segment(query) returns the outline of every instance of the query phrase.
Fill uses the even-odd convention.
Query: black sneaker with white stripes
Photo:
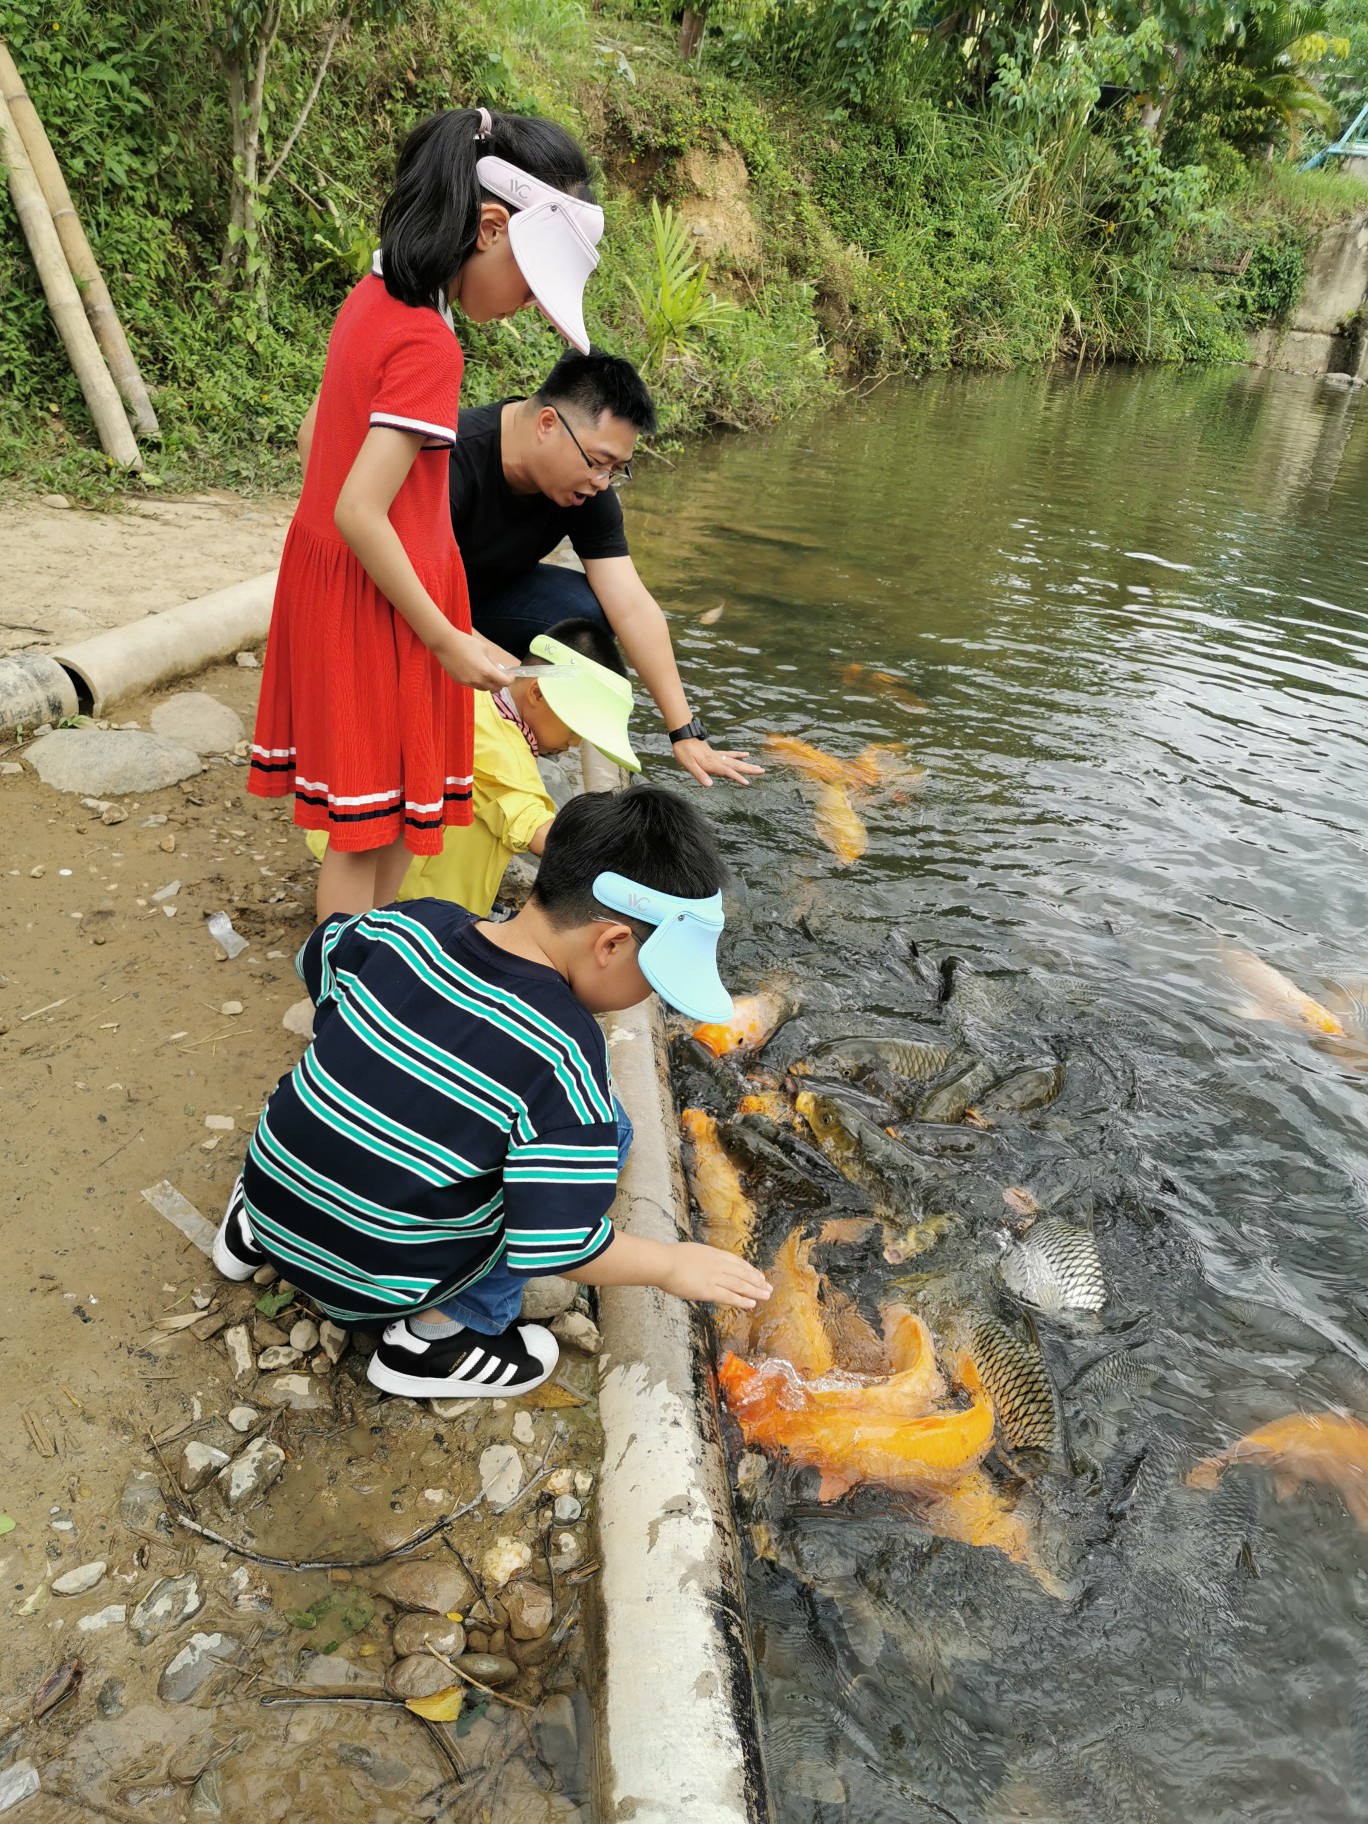
[[[266,1254],[257,1246],[246,1221],[242,1181],[240,1176],[234,1184],[225,1215],[215,1237],[212,1253],[214,1265],[225,1278],[240,1282],[248,1280],[262,1266],[269,1264]]]
[[[369,1362],[366,1374],[371,1383],[388,1392],[418,1398],[514,1397],[533,1390],[549,1378],[558,1360],[558,1344],[548,1330],[536,1324],[513,1325],[497,1336],[486,1336],[464,1327],[444,1338],[429,1339],[418,1336],[404,1319],[389,1325]]]

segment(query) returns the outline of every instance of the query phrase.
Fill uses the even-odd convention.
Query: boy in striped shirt
[[[316,1005],[313,1044],[268,1100],[215,1243],[215,1265],[238,1281],[270,1263],[342,1325],[385,1328],[367,1375],[381,1389],[420,1398],[518,1395],[539,1386],[555,1368],[558,1345],[545,1328],[517,1322],[525,1279],[554,1273],[588,1284],[655,1285],[680,1297],[751,1308],[771,1290],[761,1274],[735,1256],[697,1243],[663,1244],[617,1233],[608,1218],[630,1131],[611,1091],[605,1040],[594,1016],[640,1003],[654,990],[693,1019],[726,1019],[731,1005],[715,965],[725,871],[706,820],[683,799],[657,787],[575,798],[553,821],[533,896],[513,919],[494,926],[441,899],[329,918],[306,941],[298,965]]]

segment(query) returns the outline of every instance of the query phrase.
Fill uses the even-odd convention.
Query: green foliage
[[[692,260],[692,242],[687,226],[668,204],[662,209],[657,199],[651,198],[650,213],[656,265],[650,285],[639,285],[627,280],[647,331],[648,364],[659,371],[671,354],[689,356],[701,347],[709,331],[737,312],[734,304],[706,291],[708,265]]]
[[[1232,289],[1231,306],[1243,320],[1254,325],[1287,321],[1299,300],[1306,276],[1306,259],[1301,246],[1291,238],[1264,240],[1253,246],[1247,267]]]

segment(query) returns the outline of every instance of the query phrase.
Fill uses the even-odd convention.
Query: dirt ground
[[[223,491],[190,497],[151,497],[132,500],[124,511],[113,513],[49,504],[62,496],[0,498],[0,547],[5,553],[5,574],[0,583],[0,653],[42,649],[79,640],[270,570],[277,565],[294,502],[277,497],[247,499]]]
[[[243,1326],[255,1359],[308,1314],[295,1304],[271,1316],[255,1303],[271,1288],[232,1286],[140,1193],[165,1179],[216,1224],[263,1100],[303,1043],[280,1023],[302,992],[292,957],[312,924],[312,864],[285,810],[245,795],[245,761],[229,754],[181,786],[119,802],[128,818],[114,824],[24,772],[0,777],[0,1027],[9,1290],[0,1317],[0,1798],[14,1762],[33,1761],[43,1786],[14,1813],[28,1824],[83,1818],[300,1820],[450,1818],[521,1824],[588,1819],[582,1606],[592,1594],[592,1475],[598,1463],[593,1361],[567,1348],[544,1400],[463,1402],[442,1413],[376,1395],[363,1376],[367,1338],[352,1338],[335,1368],[316,1348],[293,1369],[309,1395],[304,1409],[269,1406],[273,1377],[251,1363],[235,1375],[228,1335]],[[255,1436],[284,1447],[285,1469],[261,1503],[232,1511],[214,1481],[180,1504],[203,1524],[270,1557],[355,1560],[381,1554],[482,1492],[481,1454],[496,1442],[518,1452],[511,1507],[490,1493],[460,1525],[412,1556],[445,1571],[469,1566],[479,1591],[461,1602],[470,1649],[514,1664],[513,1706],[471,1692],[465,1717],[445,1735],[467,1772],[461,1784],[419,1718],[384,1698],[401,1610],[380,1588],[392,1567],[280,1572],[225,1550],[177,1523],[175,1486],[187,1442],[238,1452]],[[135,1608],[168,1577],[193,1579],[199,1609],[142,1642],[134,1636]],[[228,703],[250,727],[260,672],[227,665],[186,683]],[[217,1635],[206,1648],[214,1674],[188,1702],[165,1696],[166,1669],[186,1645]],[[528,1547],[529,1566],[501,1597],[485,1554],[503,1539]],[[520,1639],[514,1597],[534,1584],[552,1594],[552,1623]],[[250,947],[226,962],[205,926],[222,909]],[[95,1560],[107,1568],[87,1594],[61,1596],[52,1581]],[[66,1665],[74,1689],[38,1719],[34,1697]],[[249,570],[274,562],[277,527],[257,524]],[[150,703],[131,702],[117,716],[146,726]],[[246,1437],[227,1425],[228,1411],[251,1406]]]

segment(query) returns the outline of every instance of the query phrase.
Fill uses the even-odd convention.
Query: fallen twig
[[[527,1712],[533,1711],[535,1706],[525,1703],[483,1683],[462,1669],[428,1641],[423,1649],[459,1678],[492,1699],[513,1708]]]
[[[261,1706],[285,1705],[290,1706],[318,1703],[347,1703],[366,1704],[399,1709],[419,1722],[437,1746],[458,1781],[464,1781],[467,1770],[452,1745],[443,1734],[440,1727],[411,1709],[403,1699],[387,1695],[375,1695],[352,1693],[308,1693],[282,1692],[264,1695],[258,1701]]]
[[[365,1559],[296,1560],[262,1554],[204,1525],[191,1517],[173,1500],[169,1501],[171,1521],[249,1560],[274,1568],[300,1571],[373,1568],[402,1556],[441,1533],[474,1510],[484,1499],[480,1495],[385,1553]]]
[[[51,1003],[46,1004],[20,1017],[20,1023],[24,1023],[46,1012],[52,1011],[68,1003],[69,997],[64,997]]]

